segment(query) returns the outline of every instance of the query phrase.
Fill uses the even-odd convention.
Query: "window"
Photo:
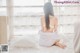
[[[16,6],[43,6],[44,4],[44,0],[13,0],[13,5]]]
[[[6,0],[0,0],[0,16],[7,16],[7,6],[6,8],[7,4],[6,6]]]
[[[12,8],[13,13],[11,14],[13,14],[11,22],[12,22],[12,27],[14,36],[15,35],[26,35],[26,33],[31,34],[30,30],[33,30],[32,33],[35,33],[35,30],[37,33],[40,28],[40,19],[41,15],[45,14],[43,12],[43,8],[44,4],[49,0],[11,0],[13,1],[12,6],[13,4],[13,10]],[[78,12],[78,4],[66,4],[54,3],[54,0],[51,0],[52,4],[53,4],[54,14],[54,15],[58,17],[59,23],[59,32],[62,33],[74,33],[73,28],[74,30],[73,25],[74,21],[75,23],[76,17],[77,19],[79,15]],[[3,7],[2,9],[1,12],[2,10],[5,11],[4,9],[7,7]],[[68,31],[68,29],[69,29],[71,28],[73,29]],[[60,0],[58,0],[56,0],[58,1]],[[73,20],[71,19],[73,18]],[[62,1],[64,0],[61,0]],[[71,21],[72,20],[72,23]]]

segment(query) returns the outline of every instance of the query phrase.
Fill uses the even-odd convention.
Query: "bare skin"
[[[45,32],[56,32],[57,30],[58,25],[58,21],[56,17],[52,16],[49,16],[50,21],[50,25],[53,26],[49,28],[51,29],[47,29],[45,25],[46,25],[45,22],[45,17],[43,16],[42,15],[41,19],[42,31]],[[64,48],[67,46],[62,43],[60,43],[60,40],[58,40],[54,42],[56,43],[54,45],[58,46],[59,47],[64,49]]]
[[[58,41],[56,41],[54,45],[55,45],[63,49],[67,46],[62,43],[61,44],[59,39]]]

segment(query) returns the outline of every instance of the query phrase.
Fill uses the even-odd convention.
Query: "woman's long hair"
[[[44,6],[44,10],[45,18],[46,28],[49,29],[50,28],[49,25],[50,24],[49,15],[54,16],[53,11],[53,7],[51,3],[49,2],[47,2]]]

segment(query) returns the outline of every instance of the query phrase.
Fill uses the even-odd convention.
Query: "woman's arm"
[[[57,31],[58,25],[58,20],[59,19],[55,18],[54,30],[55,31]]]
[[[46,30],[45,25],[44,19],[45,20],[43,15],[41,18],[41,19],[41,26],[43,31],[45,31]]]

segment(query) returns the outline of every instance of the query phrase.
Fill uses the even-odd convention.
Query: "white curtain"
[[[75,53],[80,53],[80,22],[76,22],[78,23],[75,23],[75,31],[74,44],[74,49]]]

